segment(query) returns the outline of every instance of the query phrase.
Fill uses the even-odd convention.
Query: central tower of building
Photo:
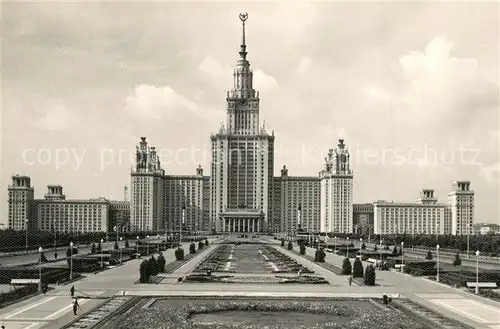
[[[239,16],[242,23],[242,41],[239,52],[240,58],[237,62],[234,72],[234,88],[227,92],[227,120],[225,126],[222,122],[219,131],[211,136],[212,156],[210,191],[211,198],[210,217],[213,231],[222,232],[260,232],[267,231],[270,211],[270,185],[273,180],[274,133],[269,135],[259,121],[259,94],[253,87],[253,74],[247,56],[245,36],[245,23],[248,17],[246,13]]]

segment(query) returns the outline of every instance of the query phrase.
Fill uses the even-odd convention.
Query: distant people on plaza
[[[349,286],[353,285],[352,284],[352,282],[353,278],[351,274],[349,277]]]
[[[73,285],[70,290],[70,294],[72,298],[74,295],[75,290],[74,285]]]
[[[79,304],[78,303],[78,299],[76,298],[75,297],[73,305],[73,309],[74,315],[77,315],[77,309],[80,308]]]

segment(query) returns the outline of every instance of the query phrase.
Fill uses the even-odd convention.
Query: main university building
[[[8,189],[9,227],[16,230],[35,229],[63,232],[111,231],[115,227],[129,231],[170,232],[180,230],[216,232],[291,232],[297,229],[299,222],[302,229],[311,232],[378,234],[470,234],[474,220],[474,194],[468,181],[454,181],[447,203],[439,203],[432,189],[423,189],[416,202],[402,203],[382,201],[353,205],[353,172],[350,167],[351,157],[344,140],[340,139],[334,149],[328,150],[323,167],[315,177],[289,176],[286,166],[281,167],[280,176],[274,177],[274,132],[268,133],[259,118],[259,93],[253,88],[253,75],[247,56],[245,37],[246,14],[239,16],[243,23],[243,37],[234,74],[234,88],[227,93],[226,123],[210,136],[212,153],[211,176],[205,176],[202,167],[195,168],[194,175],[166,175],[155,148],[143,136],[137,147],[135,167],[131,174],[131,201],[120,201],[110,201],[102,197],[85,200],[69,200],[64,196],[61,185],[50,185],[44,199],[35,199],[30,177],[15,174]]]
[[[274,130],[270,135],[259,120],[260,101],[259,94],[253,87],[253,74],[247,56],[245,37],[246,14],[242,14],[243,32],[238,61],[234,70],[234,88],[226,93],[226,124],[221,126],[218,131],[210,136],[212,155],[211,176],[204,176],[202,167],[197,167],[195,175],[165,175],[155,148],[149,147],[144,136],[137,147],[137,164],[131,175],[131,229],[139,231],[159,231],[196,230],[210,232],[291,232],[297,229],[299,223],[305,231],[334,233],[417,234],[469,234],[473,222],[474,192],[469,189],[470,183],[466,181],[455,182],[447,204],[438,203],[433,190],[424,189],[415,203],[399,203],[379,201],[373,203],[353,205],[353,172],[350,167],[350,153],[343,139],[338,140],[337,148],[328,150],[323,168],[316,177],[289,176],[286,166],[282,167],[280,176],[274,177]]]

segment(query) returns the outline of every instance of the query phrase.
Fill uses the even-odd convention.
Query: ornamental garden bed
[[[308,260],[315,263],[315,264],[320,266],[338,275],[343,275],[342,273],[342,269],[330,263],[326,262],[314,262],[314,257],[307,255],[300,255],[299,251],[293,250],[291,252]]]
[[[311,270],[298,263],[297,261],[277,250],[276,248],[268,246],[264,246],[262,250],[263,250],[263,254],[267,257],[267,261],[275,264],[278,269],[273,271],[273,273],[296,273],[300,271],[305,274],[306,273],[315,273]]]
[[[249,329],[266,328],[271,329],[310,328],[340,328],[344,329],[375,328],[394,329],[398,328],[429,329],[429,327],[404,313],[387,310],[383,310],[366,299],[321,299],[303,299],[299,300],[286,298],[264,300],[248,298],[234,298],[228,299],[222,298],[218,299],[208,298],[185,299],[181,298],[171,299],[159,299],[149,307],[144,309],[138,304],[135,309],[118,316],[113,325],[123,329],[131,328],[136,329],[156,328],[171,329],[230,329]]]
[[[228,244],[224,244],[220,245],[205,258],[201,263],[197,265],[193,272],[205,272],[209,271],[214,272],[229,272],[224,269],[225,264],[231,260],[229,257],[234,247]]]

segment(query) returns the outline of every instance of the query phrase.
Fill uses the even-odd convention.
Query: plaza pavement
[[[298,297],[349,297],[354,298],[381,297],[384,293],[394,297],[406,297],[413,301],[433,309],[446,316],[460,321],[478,329],[500,329],[500,304],[469,293],[421,278],[397,272],[385,271],[377,271],[377,286],[348,286],[347,276],[339,276],[279,246],[279,241],[270,240],[278,249],[324,277],[332,285],[268,284],[221,284],[179,283],[174,278],[186,274],[215,247],[212,241],[209,247],[200,252],[187,263],[175,271],[159,284],[135,284],[138,278],[138,270],[141,260],[132,260],[107,271],[89,275],[82,280],[75,282],[76,295],[90,295],[102,298],[117,295],[142,296],[219,296]],[[69,294],[70,285],[58,287],[45,295],[37,296],[10,306],[0,311],[0,324],[6,325],[6,329],[53,329],[60,328],[74,319]],[[94,307],[103,303],[105,299],[83,299],[79,301],[83,312],[87,312]],[[326,261],[340,267],[344,257],[327,253]],[[175,260],[174,249],[163,251],[167,263]],[[307,248],[308,255],[314,256],[315,249]],[[182,245],[185,250],[189,250],[189,242]],[[295,251],[299,248],[294,245]]]
[[[89,273],[82,279],[71,284],[56,286],[46,294],[42,294],[0,309],[0,325],[4,325],[8,329],[58,329],[75,319],[72,309],[72,300],[69,292],[71,285],[75,286],[75,296],[86,297],[93,297],[94,299],[79,298],[79,304],[82,309],[77,311],[80,315],[105,302],[106,298],[134,287],[139,277],[139,267],[144,258],[134,259],[112,268],[95,274]],[[163,253],[167,264],[175,260],[174,249],[168,249]],[[189,250],[189,243],[183,243],[184,250]]]

